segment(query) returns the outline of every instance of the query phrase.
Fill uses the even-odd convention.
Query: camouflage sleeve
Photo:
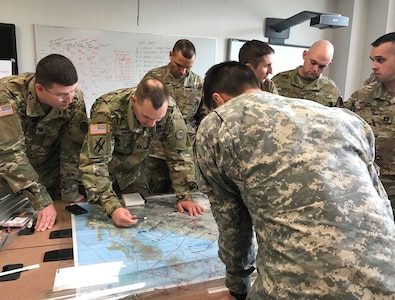
[[[342,106],[340,107],[346,108],[352,111],[355,111],[355,102],[357,101],[358,97],[358,91],[355,91],[348,99],[347,101],[343,102]]]
[[[210,109],[204,104],[202,100],[200,100],[200,102],[199,107],[195,116],[196,128],[199,126],[204,117],[210,113]]]
[[[153,74],[152,70],[151,70],[147,72],[141,80],[142,80],[146,78],[155,78],[154,74]]]
[[[265,91],[278,95],[278,91],[276,86],[274,82],[272,80],[268,79],[267,79],[262,83],[261,88],[261,90]]]
[[[88,129],[85,103],[84,102],[82,93],[79,93],[76,100],[74,100],[73,106],[72,119],[63,127],[61,134],[60,170],[61,182],[61,196],[63,200],[70,201],[74,201],[79,194],[78,187],[81,182],[81,178],[79,168],[79,159],[81,147]]]
[[[253,246],[253,235],[252,222],[248,211],[241,197],[240,192],[236,186],[226,176],[227,171],[218,166],[225,164],[215,160],[226,161],[225,166],[232,168],[232,154],[224,144],[220,144],[219,137],[225,139],[226,131],[221,128],[221,122],[214,112],[204,119],[198,130],[195,147],[200,174],[200,181],[203,191],[208,195],[214,217],[217,223],[219,232],[219,256],[226,266],[226,286],[233,292],[240,294],[246,294],[249,288],[250,282],[250,274],[254,271],[255,253]],[[203,141],[207,140],[212,141],[209,145]]]
[[[24,134],[22,129],[20,117],[16,112],[16,108],[8,101],[4,99],[10,96],[0,92],[0,175],[8,184],[14,192],[22,192],[26,194],[35,210],[40,210],[53,203],[53,202],[45,187],[40,183],[38,174],[30,163],[25,151],[26,148]]]
[[[191,191],[196,189],[195,175],[195,170],[192,147],[187,136],[187,128],[180,111],[172,98],[168,106],[172,106],[171,115],[168,115],[164,136],[161,138],[163,147],[166,155],[166,161],[169,168],[170,177],[172,182],[172,186],[179,200],[192,200],[190,193]]]
[[[111,160],[114,147],[114,139],[112,133],[111,115],[106,104],[102,102],[99,98],[92,107],[89,128],[82,147],[80,157],[80,170],[82,173],[82,180],[87,194],[87,198],[90,203],[100,206],[103,211],[109,215],[116,209],[122,206],[116,194],[113,189],[108,165]]]

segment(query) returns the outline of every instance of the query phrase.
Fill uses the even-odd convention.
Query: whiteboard
[[[0,60],[0,78],[1,78],[12,75],[12,61],[10,60]]]
[[[206,71],[215,63],[216,47],[216,39],[212,38],[165,35],[141,33],[135,33],[93,30],[46,26],[34,24],[35,34],[36,61],[52,53],[57,53],[66,56],[75,64],[79,78],[78,86],[83,91],[88,114],[93,103],[97,98],[106,93],[119,88],[135,87],[145,74],[151,69],[168,64],[170,51],[178,39],[187,38],[193,43],[196,49],[196,59],[192,71],[203,77]]]
[[[272,66],[273,72],[269,77],[270,78],[279,73],[287,70],[294,69],[298,66],[303,64],[303,51],[308,49],[309,47],[305,46],[287,45],[275,45],[269,44],[274,49],[275,53],[272,57],[273,58],[273,62]],[[238,57],[239,51],[242,46],[247,40],[235,39],[228,39],[227,59],[230,60],[238,61]]]

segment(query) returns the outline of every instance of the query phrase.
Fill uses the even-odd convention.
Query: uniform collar
[[[166,73],[165,75],[168,79],[169,77],[171,81],[180,82],[184,81],[188,79],[191,73],[191,70],[190,73],[189,71],[187,75],[176,78],[171,72],[170,69],[170,63],[168,63],[168,65],[166,67]]]
[[[321,80],[322,74],[318,75],[320,76],[315,79],[316,80],[310,81],[303,79],[299,74],[297,70],[303,66],[298,66],[293,72],[291,78],[291,84],[298,87],[302,89],[308,90],[319,91],[321,90],[322,86]]]
[[[144,131],[144,127],[139,123],[135,116],[132,105],[131,104],[131,100],[129,97],[129,101],[127,111],[127,120],[128,126],[130,131],[137,133],[141,133]],[[135,93],[133,92],[131,95],[132,95]]]
[[[386,101],[388,101],[393,104],[395,103],[395,97],[388,92],[383,83],[379,82],[375,82],[373,85],[373,93],[372,95],[374,99],[378,99]]]

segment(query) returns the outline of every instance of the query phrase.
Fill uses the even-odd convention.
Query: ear
[[[308,53],[308,50],[304,50],[302,56],[303,59],[305,59]]]
[[[225,103],[226,102],[224,98],[221,98],[223,97],[219,94],[221,93],[216,93],[216,92],[212,94],[212,97],[214,101],[215,102],[217,107]]]
[[[131,95],[130,99],[130,103],[132,106],[136,104],[137,102],[137,97],[135,95]]]
[[[37,90],[41,92],[42,90],[43,92],[44,88],[40,83],[35,83],[35,86],[36,92]]]
[[[171,49],[169,52],[169,58],[170,60],[173,56],[173,53]]]
[[[39,83],[35,83],[35,89],[36,95],[40,98],[41,95],[43,95],[44,89],[43,85]]]
[[[251,63],[247,62],[248,63],[244,64],[252,70],[254,69],[253,65]]]

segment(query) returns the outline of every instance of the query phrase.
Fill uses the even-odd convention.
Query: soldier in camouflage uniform
[[[275,75],[272,79],[276,86],[279,94],[286,97],[306,99],[311,100],[330,107],[340,107],[342,104],[342,98],[338,89],[333,81],[321,73],[332,63],[334,51],[333,45],[328,40],[321,40],[314,43],[309,49],[303,52],[303,56],[304,64],[295,69],[282,72]]]
[[[170,62],[166,65],[149,71],[143,78],[155,78],[160,80],[166,84],[169,90],[171,96],[176,102],[181,112],[188,129],[188,136],[192,145],[195,138],[197,128],[200,122],[209,111],[201,104],[203,79],[195,73],[191,71],[196,57],[196,51],[192,42],[186,39],[182,39],[177,41],[169,55]],[[158,142],[153,149],[148,161],[148,170],[155,179],[155,183],[158,189],[170,188],[169,171],[166,164],[164,151],[162,145]],[[195,179],[194,187],[190,187],[192,191],[197,189],[197,183]],[[191,156],[193,159],[193,152]]]
[[[219,228],[219,256],[226,266],[226,286],[237,299],[259,300],[264,299],[395,299],[395,225],[389,201],[377,173],[374,162],[374,136],[368,124],[361,118],[349,111],[338,108],[330,108],[311,101],[287,98],[260,91],[252,72],[242,64],[235,62],[226,62],[212,67],[206,74],[204,86],[204,101],[208,107],[218,107],[203,120],[197,132],[195,148],[204,191],[208,194],[212,211]],[[255,257],[258,275],[250,289],[250,275],[254,269]],[[258,249],[257,255],[253,251],[253,228],[257,239]]]
[[[83,173],[82,178],[87,194],[88,202],[99,205],[105,213],[112,217],[115,224],[120,227],[128,227],[136,223],[128,210],[124,208],[119,200],[122,193],[140,192],[144,197],[157,192],[150,176],[146,171],[146,160],[153,145],[158,141],[162,144],[166,157],[166,162],[169,169],[172,185],[176,193],[178,201],[177,207],[180,212],[187,210],[190,215],[198,215],[203,213],[204,209],[192,201],[189,185],[194,181],[195,168],[190,157],[191,148],[187,136],[187,129],[181,114],[174,101],[169,95],[167,87],[157,79],[148,78],[141,81],[136,89],[122,89],[111,92],[98,98],[92,106],[90,123],[88,133],[83,145],[80,158],[80,169]]]
[[[78,167],[79,153],[88,127],[85,104],[83,98],[83,94],[77,88],[78,77],[75,67],[69,59],[61,55],[51,54],[41,60],[37,65],[36,72],[7,77],[0,80],[0,187],[8,185],[14,193],[24,193],[30,200],[33,208],[38,211],[38,216],[35,229],[40,232],[53,227],[56,217],[56,211],[52,201],[60,198],[67,201],[79,201],[85,198],[79,193],[80,181],[80,175]]]
[[[395,212],[395,32],[391,32],[381,37],[372,43],[371,56],[373,73],[375,77],[375,82],[361,88],[353,93],[350,97],[344,104],[345,107],[355,112],[368,122],[374,132],[376,140],[376,162],[380,168],[380,177],[389,197],[392,202],[392,206]]]
[[[256,40],[246,41],[242,46],[239,51],[239,61],[242,63],[247,65],[254,73],[257,79],[260,86],[261,90],[273,93],[278,94],[277,89],[273,81],[268,78],[269,74],[272,74],[272,56],[275,50],[266,43],[262,41]]]

